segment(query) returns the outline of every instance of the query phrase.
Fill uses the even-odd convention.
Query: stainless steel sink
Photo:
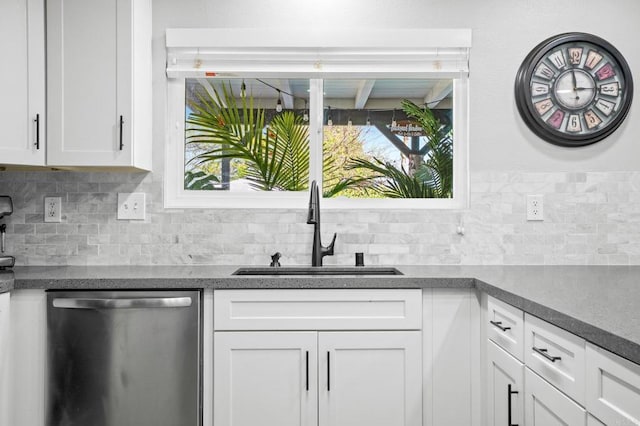
[[[321,275],[403,275],[403,273],[394,267],[380,267],[370,266],[360,267],[350,266],[342,267],[338,266],[334,267],[329,266],[315,267],[299,267],[292,266],[288,267],[242,267],[236,270],[232,275],[257,276],[292,275],[314,275],[312,276]]]

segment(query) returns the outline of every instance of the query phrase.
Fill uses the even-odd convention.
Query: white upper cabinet
[[[4,55],[0,65],[0,128],[2,132],[0,139],[0,164],[45,165],[45,71],[44,0],[1,0],[0,5],[0,50]]]
[[[47,104],[49,113],[47,159],[47,165],[65,167],[128,167],[146,170],[151,170],[151,0],[49,0],[47,5]]]

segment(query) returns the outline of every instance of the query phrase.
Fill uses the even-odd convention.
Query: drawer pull
[[[535,347],[532,347],[532,350],[545,358],[550,361],[553,362],[560,360],[561,360],[561,357],[557,356],[552,356],[547,353],[548,351],[547,349],[543,349]]]
[[[503,326],[501,321],[489,321],[492,325],[498,328],[504,332],[511,329],[511,327]]]
[[[514,391],[512,390],[512,386],[510,383],[508,386],[508,404],[507,408],[508,412],[508,426],[520,426],[517,424],[513,424],[512,421],[512,395],[516,394],[517,396],[518,392],[519,391]]]

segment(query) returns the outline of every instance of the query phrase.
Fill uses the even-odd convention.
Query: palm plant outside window
[[[309,117],[317,113],[309,105],[310,86],[307,79],[186,79],[184,189],[196,191],[262,192],[267,191],[306,191],[310,180],[310,167],[315,161],[321,164],[324,197],[332,198],[366,199],[403,198],[453,198],[454,153],[453,146],[452,80],[389,79],[385,80],[324,80],[322,99],[322,155],[314,157],[310,152]]]

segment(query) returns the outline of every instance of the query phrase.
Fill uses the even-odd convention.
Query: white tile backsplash
[[[366,264],[565,264],[640,264],[640,172],[535,172],[482,172],[471,174],[469,209],[461,211],[425,210],[323,210],[323,240],[328,243],[333,232],[337,232],[336,255],[325,258],[325,264],[353,264],[355,252],[364,251]],[[7,252],[16,256],[18,265],[219,264],[269,264],[271,253],[282,252],[282,264],[307,265],[310,261],[312,227],[306,224],[306,205],[295,211],[188,209],[165,210],[162,206],[162,183],[156,175],[143,173],[45,172],[1,171],[0,176],[0,194],[13,196],[15,213],[3,219],[7,224]],[[147,219],[143,221],[116,221],[117,192],[144,192],[146,196]],[[526,222],[526,204],[527,194],[544,194],[544,222]],[[43,223],[44,196],[62,197],[62,223]],[[465,233],[462,237],[455,232],[462,221]]]

